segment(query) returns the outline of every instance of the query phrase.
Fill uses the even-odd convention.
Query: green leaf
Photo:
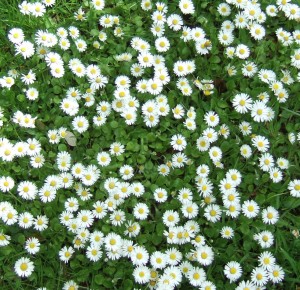
[[[123,284],[123,289],[125,290],[129,290],[133,289],[133,282],[131,280],[127,279],[126,279]]]
[[[104,278],[103,275],[99,274],[97,274],[94,279],[96,284],[99,285],[103,285]]]
[[[299,277],[300,276],[299,269],[299,264],[297,263],[296,262],[289,254],[289,253],[282,248],[280,248],[280,250],[286,259],[290,264],[293,269],[293,270],[297,277]]]
[[[64,144],[59,144],[58,146],[58,150],[62,152],[63,151],[67,151],[67,146]]]
[[[58,95],[58,93],[59,95],[62,91],[61,87],[57,86],[54,86],[53,91],[53,93]]]
[[[165,229],[164,225],[162,224],[164,223],[158,223],[156,226],[156,230],[157,234],[162,236]]]
[[[24,102],[26,98],[24,94],[19,94],[17,97],[17,98],[20,102]]]
[[[221,61],[220,57],[216,56],[212,56],[210,59],[210,63],[217,64],[215,63],[220,63]]]
[[[116,121],[111,121],[110,123],[110,127],[114,129],[116,129],[119,125],[120,124]]]

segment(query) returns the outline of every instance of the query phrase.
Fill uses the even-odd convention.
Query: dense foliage
[[[0,76],[0,289],[126,289],[293,289],[300,284],[300,242],[299,235],[300,177],[299,154],[300,132],[300,5],[293,0],[161,1],[98,0],[84,1],[44,0],[36,2],[2,0],[0,6],[1,67]]]

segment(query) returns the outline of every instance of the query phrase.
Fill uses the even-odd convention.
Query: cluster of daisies
[[[20,181],[9,175],[0,176],[0,190],[4,196],[11,195],[20,202],[28,203],[38,199],[43,204],[52,203],[60,192],[67,190],[73,193],[64,201],[64,209],[59,215],[59,221],[67,232],[71,242],[64,244],[57,254],[59,261],[68,264],[79,253],[85,252],[87,258],[90,262],[128,260],[133,267],[133,278],[135,282],[151,289],[176,289],[183,281],[202,290],[216,289],[214,282],[208,279],[209,266],[214,263],[216,253],[211,242],[206,239],[197,220],[202,216],[207,223],[218,224],[224,219],[236,221],[240,216],[251,220],[261,219],[266,229],[253,232],[252,238],[261,249],[257,258],[258,264],[248,273],[244,273],[241,261],[232,260],[223,265],[223,273],[227,280],[235,285],[237,290],[253,289],[264,289],[268,283],[276,284],[283,281],[285,274],[271,251],[275,241],[273,228],[280,218],[279,210],[269,205],[260,206],[255,200],[243,195],[239,187],[243,180],[243,174],[234,168],[228,170],[221,147],[223,139],[228,139],[231,133],[228,124],[222,123],[219,115],[212,109],[204,114],[203,119],[206,128],[198,134],[196,142],[190,142],[187,137],[197,129],[196,114],[198,108],[183,106],[179,100],[201,90],[206,97],[215,93],[213,80],[198,80],[195,59],[175,59],[171,67],[167,64],[166,55],[180,40],[193,48],[198,57],[208,57],[214,45],[200,26],[189,27],[184,24],[184,19],[195,13],[195,4],[190,0],[180,0],[177,6],[181,14],[170,13],[167,3],[141,0],[141,9],[149,11],[150,29],[153,39],[153,45],[145,39],[135,36],[128,42],[133,53],[125,52],[114,56],[118,62],[131,62],[129,75],[117,75],[112,82],[101,71],[100,66],[83,62],[80,58],[73,57],[74,52],[79,55],[106,45],[111,35],[122,40],[124,33],[118,16],[105,13],[105,0],[90,0],[90,7],[101,15],[97,20],[101,30],[91,48],[76,26],[58,27],[55,33],[40,29],[34,35],[33,40],[26,40],[24,31],[18,27],[8,30],[8,38],[15,47],[16,56],[27,59],[36,55],[49,67],[49,75],[54,78],[64,78],[68,69],[71,77],[85,80],[87,89],[69,86],[60,101],[58,111],[70,118],[70,123],[47,131],[47,140],[53,147],[71,136],[79,135],[91,129],[91,124],[96,127],[105,125],[109,117],[118,119],[130,126],[139,124],[141,115],[142,125],[149,128],[158,127],[161,119],[171,115],[173,120],[182,123],[189,132],[181,131],[170,136],[169,144],[173,152],[169,160],[157,167],[158,173],[164,177],[172,174],[172,170],[191,165],[189,144],[199,151],[205,162],[197,166],[193,185],[170,192],[165,188],[155,186],[151,191],[150,201],[144,196],[150,190],[134,178],[138,169],[126,163],[119,166],[114,175],[102,179],[104,191],[98,192],[101,171],[108,172],[107,167],[125,153],[125,145],[117,141],[93,156],[98,164],[86,164],[82,161],[73,159],[71,153],[64,151],[57,152],[54,168],[58,174],[51,174],[38,182],[27,180]],[[291,48],[290,62],[291,70],[284,69],[279,73],[261,66],[254,61],[252,48],[243,43],[237,43],[236,30],[246,30],[255,41],[263,41],[268,32],[267,19],[282,15],[291,21],[300,20],[300,7],[289,0],[279,0],[263,9],[258,1],[238,0],[227,0],[217,6],[218,15],[231,18],[222,22],[217,38],[228,60],[233,62],[226,67],[229,77],[240,74],[249,79],[258,79],[264,88],[260,94],[237,93],[231,97],[232,108],[244,117],[237,127],[242,136],[251,136],[250,144],[240,144],[240,156],[247,160],[258,151],[257,167],[263,172],[268,173],[271,181],[277,183],[282,181],[290,165],[286,158],[273,156],[270,152],[271,144],[267,137],[255,134],[248,119],[256,123],[270,122],[276,118],[272,102],[285,103],[290,96],[288,86],[300,80],[300,48],[294,48],[300,45],[300,30],[288,31],[280,27],[274,32],[280,45]],[[43,168],[47,158],[40,141],[34,138],[16,142],[5,138],[0,138],[0,157],[2,162],[13,162],[18,158],[24,158],[32,168]],[[7,226],[17,226],[22,230],[30,229],[39,232],[49,230],[49,219],[45,214],[34,215],[28,210],[21,212],[11,202],[3,201],[0,205],[0,220]],[[23,92],[28,104],[40,101],[37,76],[33,69],[22,73],[12,70],[0,78],[0,86],[8,90],[18,83],[25,87]],[[136,240],[152,218],[150,202],[156,203],[161,212],[161,223],[164,229],[161,237],[167,248],[150,252],[145,245],[139,245]],[[14,270],[19,277],[29,277],[34,271],[34,257],[43,251],[37,234],[27,238],[23,246],[27,254],[15,261]],[[46,13],[46,8],[54,5],[56,0],[44,0],[33,4],[23,0],[19,7],[22,14],[40,17]],[[36,116],[17,110],[11,117],[12,122],[24,128],[35,128]],[[230,242],[235,237],[235,227],[224,225],[219,231],[219,237]],[[300,198],[300,179],[292,179],[287,186],[291,196]],[[178,90],[178,100],[172,109],[167,93],[169,87],[173,82]],[[0,248],[11,244],[12,237],[0,230]],[[223,169],[224,176],[216,185],[210,174],[214,170]],[[64,283],[63,290],[79,290],[79,285],[72,280]],[[81,7],[73,14],[77,21],[86,21],[85,11]],[[101,223],[110,224],[112,231],[106,234],[98,229]],[[288,138],[292,144],[300,140],[300,133],[289,133]],[[108,81],[114,88],[110,96],[103,97]],[[177,203],[177,208],[170,209],[166,206],[171,196]],[[93,112],[91,120],[81,112]],[[5,116],[0,109],[0,120]],[[64,58],[61,50],[69,56]],[[177,33],[177,37],[166,37]],[[100,194],[100,200],[94,197]]]
[[[36,17],[41,17],[46,13],[46,9],[55,5],[56,0],[43,0],[40,2],[34,2],[32,3],[25,0],[26,1],[22,1],[19,5],[19,8],[20,12],[24,15],[28,15]]]

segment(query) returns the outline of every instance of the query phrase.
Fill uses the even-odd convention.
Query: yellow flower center
[[[201,254],[201,258],[204,259],[205,259],[209,256],[208,255],[206,252],[202,252]]]
[[[26,271],[28,268],[28,264],[27,263],[23,263],[20,265],[20,269],[23,271]]]

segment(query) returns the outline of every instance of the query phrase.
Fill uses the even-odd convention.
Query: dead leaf
[[[75,135],[71,132],[67,131],[66,134],[65,138],[68,144],[69,145],[74,147],[76,146],[76,142],[77,140]]]

